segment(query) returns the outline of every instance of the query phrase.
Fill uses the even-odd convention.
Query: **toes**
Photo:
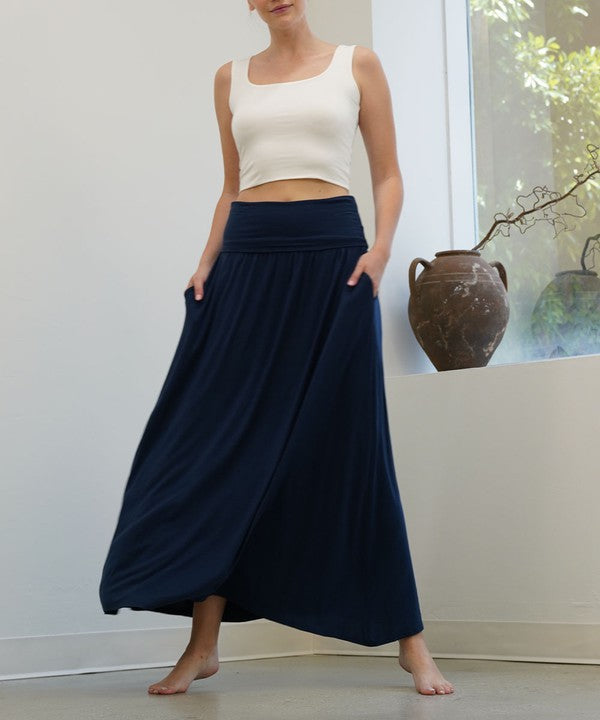
[[[442,685],[435,689],[436,690],[438,694],[449,694],[453,692],[454,690],[452,686],[447,684]]]
[[[153,686],[148,689],[148,693],[149,692],[153,694],[171,694],[176,691],[165,686]]]
[[[418,691],[423,694],[427,694],[431,695],[436,694],[444,695],[453,692],[453,688],[446,686],[437,686],[439,687],[429,686]]]

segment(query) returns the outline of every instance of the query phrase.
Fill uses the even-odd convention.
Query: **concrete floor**
[[[147,694],[147,686],[167,675],[168,669],[161,668],[6,681],[0,683],[0,713],[3,720],[252,720],[475,720],[527,718],[531,720],[598,720],[600,716],[600,666],[545,663],[455,659],[436,659],[437,666],[456,689],[452,695],[423,696],[416,692],[410,675],[400,668],[393,657],[310,655],[281,658],[223,662],[218,673],[206,679],[194,681],[185,694],[158,696]]]

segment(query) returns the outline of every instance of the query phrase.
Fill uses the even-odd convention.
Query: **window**
[[[476,171],[477,237],[480,242],[493,223],[497,213],[520,213],[523,208],[530,208],[543,188],[561,195],[575,184],[574,173],[589,174],[594,151],[600,164],[600,49],[594,44],[600,37],[600,2],[589,0],[469,0],[470,63],[472,86],[473,141]],[[584,185],[544,214],[531,214],[527,229],[511,226],[509,235],[498,233],[480,249],[483,259],[500,261],[507,271],[510,320],[503,339],[491,359],[489,365],[596,353],[600,353],[600,226],[600,174],[596,174]]]

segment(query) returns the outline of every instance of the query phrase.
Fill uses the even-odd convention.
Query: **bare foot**
[[[172,694],[186,692],[192,681],[196,679],[206,678],[216,673],[219,669],[218,650],[216,646],[211,652],[202,652],[191,649],[189,644],[171,672],[159,682],[153,684],[148,687],[149,694]]]
[[[448,694],[454,692],[453,685],[445,680],[430,654],[425,642],[422,632],[399,640],[399,663],[402,668],[413,675],[416,689],[419,693],[431,695],[438,694]]]

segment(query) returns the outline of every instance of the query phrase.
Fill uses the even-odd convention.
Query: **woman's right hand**
[[[194,287],[194,295],[196,300],[201,300],[204,293],[204,284],[211,271],[212,265],[205,262],[201,262],[196,271],[191,277],[186,288],[186,292],[190,287]]]

